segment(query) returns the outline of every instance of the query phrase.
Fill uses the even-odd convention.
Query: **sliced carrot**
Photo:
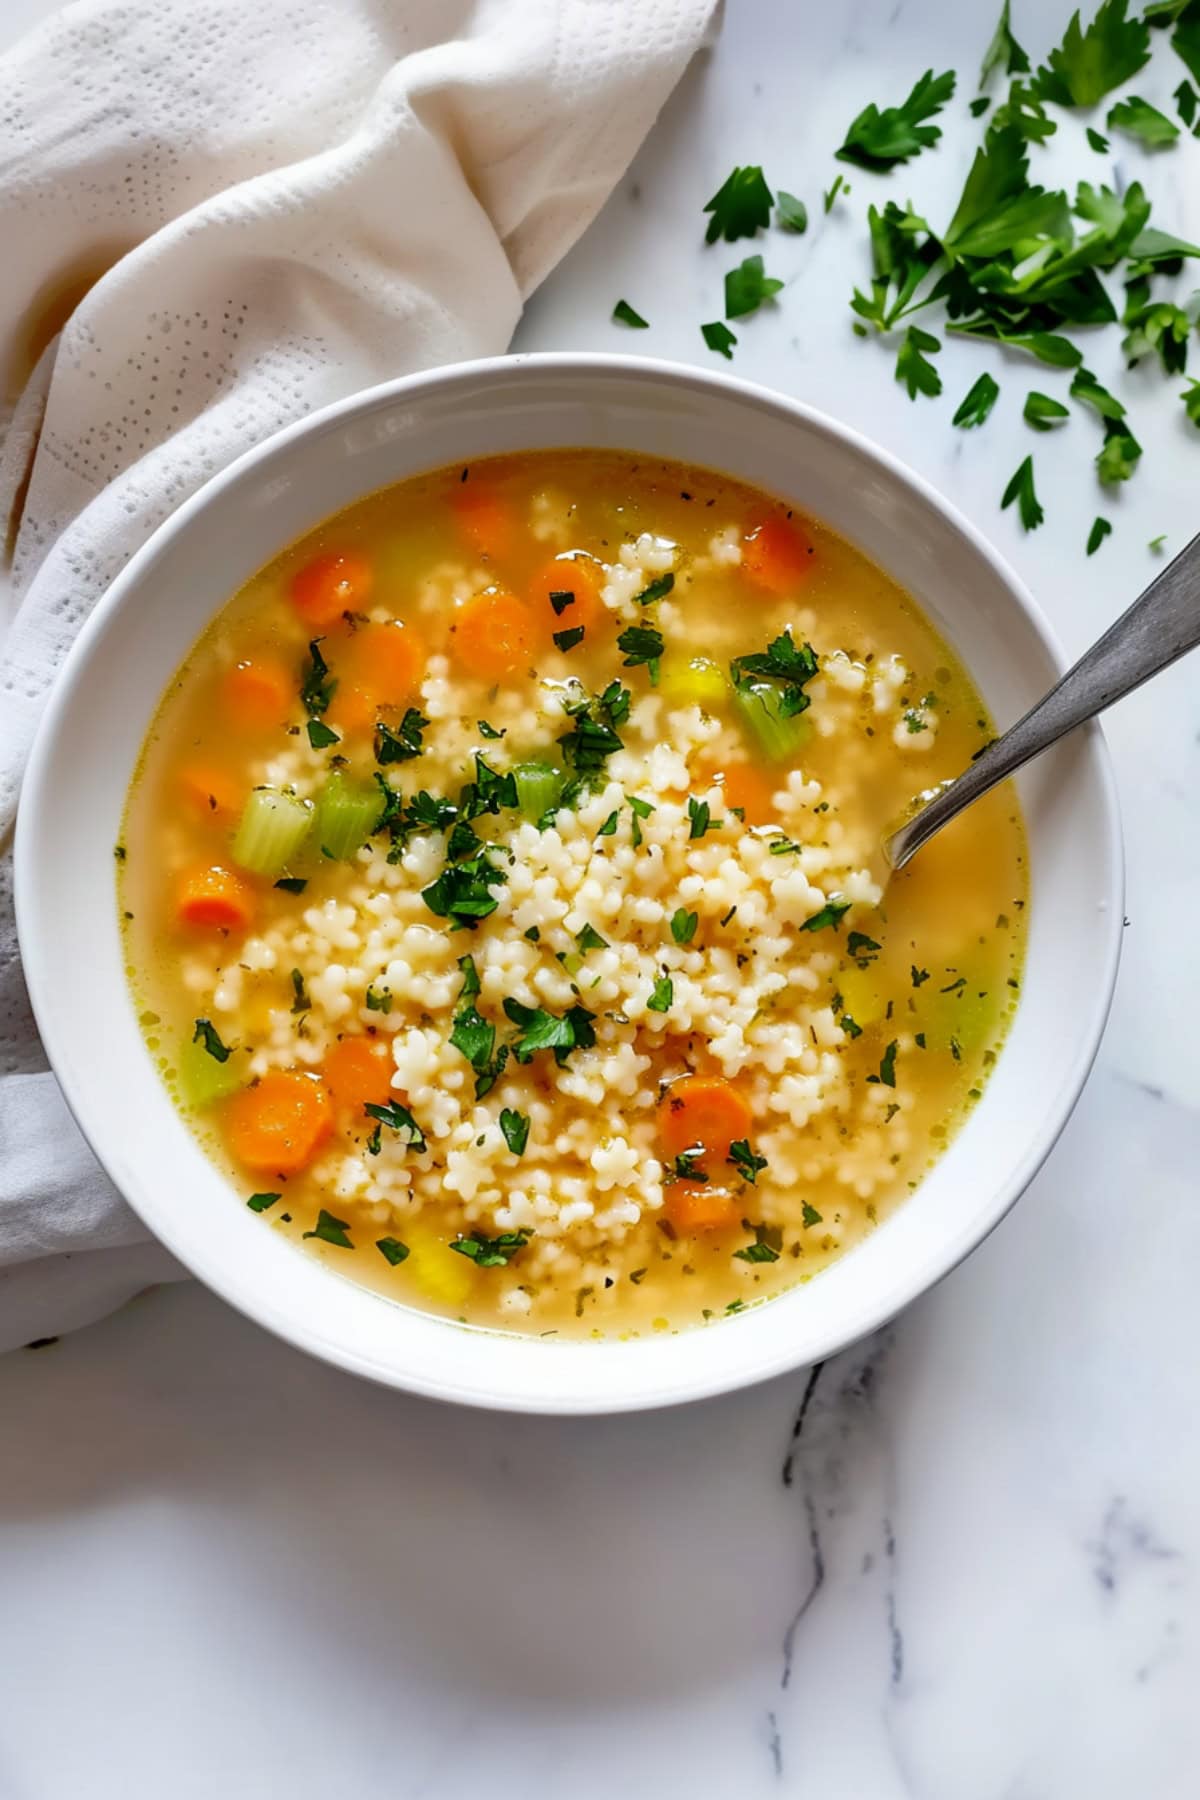
[[[176,895],[176,917],[182,924],[193,927],[231,931],[248,929],[254,915],[254,896],[252,888],[240,876],[218,865],[187,870],[179,882]]]
[[[332,1111],[328,1094],[322,1082],[297,1070],[274,1070],[232,1097],[227,1103],[224,1119],[226,1138],[230,1151],[239,1162],[252,1171],[287,1176],[297,1173],[309,1162],[332,1128]]]
[[[814,548],[808,533],[797,520],[773,515],[764,520],[746,536],[743,543],[742,566],[749,577],[760,586],[775,594],[787,594],[808,576],[814,561]]]
[[[291,582],[291,597],[293,606],[307,627],[318,630],[330,626],[345,613],[360,610],[370,597],[374,584],[374,569],[369,559],[359,552],[347,550],[320,555],[299,570]]]
[[[685,1234],[729,1228],[737,1223],[740,1209],[735,1194],[729,1189],[713,1184],[682,1179],[672,1183],[665,1191],[664,1204],[669,1219],[678,1232]]]
[[[529,588],[529,601],[544,638],[560,631],[580,627],[590,630],[597,626],[605,613],[600,593],[603,577],[601,566],[590,557],[578,552],[551,559],[539,569]],[[556,608],[551,595],[558,596]]]
[[[469,476],[456,487],[451,496],[451,507],[464,535],[479,554],[489,559],[503,561],[510,558],[518,547],[519,523],[514,507],[485,480],[474,479]]]
[[[659,1134],[667,1157],[672,1159],[685,1151],[699,1146],[704,1152],[703,1162],[723,1163],[733,1141],[747,1136],[752,1122],[751,1112],[740,1091],[721,1076],[684,1076],[670,1085],[659,1105],[658,1114]]]
[[[231,721],[243,730],[265,730],[286,723],[296,703],[297,683],[292,674],[283,663],[270,656],[257,656],[239,661],[224,677],[223,698],[226,712]]]
[[[425,647],[417,635],[400,621],[360,626],[331,656],[331,669],[338,682],[326,716],[330,724],[343,733],[371,729],[380,713],[403,708],[416,697],[426,661]]]
[[[715,773],[712,779],[719,781],[727,808],[740,810],[747,826],[773,823],[777,816],[773,801],[773,786],[769,779],[751,763],[734,763]]]
[[[391,1080],[394,1064],[386,1041],[365,1035],[350,1035],[342,1038],[331,1047],[326,1056],[323,1067],[324,1082],[336,1105],[359,1114],[367,1104],[384,1105],[393,1095]]]
[[[232,774],[217,764],[202,762],[184,764],[178,771],[177,782],[181,797],[198,816],[226,821],[237,812],[242,798],[242,787]]]
[[[526,671],[530,666],[538,633],[534,617],[529,607],[502,588],[491,587],[474,596],[460,608],[450,629],[450,651],[468,673],[483,681],[494,682]]]

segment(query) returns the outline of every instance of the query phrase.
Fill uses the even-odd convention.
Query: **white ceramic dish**
[[[1114,987],[1122,922],[1122,866],[1115,794],[1100,731],[1086,730],[1030,771],[1020,785],[1032,845],[1030,940],[1021,1008],[981,1103],[915,1195],[862,1246],[803,1288],[710,1327],[631,1343],[571,1343],[486,1334],[394,1304],[330,1272],[241,1206],[171,1105],[140,1035],[126,982],[112,863],[128,783],[160,692],[216,610],[251,573],[314,523],[364,494],[426,468],[507,450],[582,445],[618,447],[712,465],[794,500],[853,541],[916,596],[970,667],[1002,727],[1018,716],[1062,668],[1060,654],[1029,596],[984,540],[917,477],[858,436],[800,405],[727,377],[631,357],[531,356],[463,365],[371,389],[281,433],[216,477],[159,529],[114,583],[74,646],[44,714],[25,781],[16,838],[17,911],[25,967],[41,1034],[74,1114],[109,1175],[161,1241],[226,1300],[296,1345],[364,1375],[441,1399],[531,1412],[606,1412],[684,1401],[740,1386],[829,1355],[888,1319],[947,1272],[989,1232],[1030,1181],[1065,1123],[1094,1058]]]

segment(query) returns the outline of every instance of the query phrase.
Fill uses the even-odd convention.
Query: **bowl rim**
[[[153,530],[109,585],[82,626],[56,675],[37,725],[21,784],[14,839],[14,910],[31,1006],[45,1052],[72,1115],[102,1169],[109,1170],[86,1111],[60,1072],[59,1035],[51,1000],[53,958],[40,937],[35,899],[37,852],[48,815],[46,781],[54,743],[77,687],[86,677],[94,646],[163,547],[259,465],[286,453],[297,440],[432,390],[448,391],[492,378],[519,379],[523,369],[586,377],[610,375],[725,395],[838,443],[877,467],[889,480],[940,515],[998,580],[1060,675],[1068,662],[1056,635],[1029,590],[983,533],[923,476],[861,432],[798,399],[724,371],[632,353],[517,352],[436,367],[361,389],[291,423],[245,451],[206,481]],[[1058,1103],[1031,1137],[1024,1154],[961,1239],[946,1242],[901,1284],[903,1291],[861,1305],[820,1354],[828,1358],[876,1331],[937,1285],[990,1235],[1038,1173],[1074,1110],[1098,1052],[1112,1003],[1122,946],[1125,880],[1122,833],[1115,775],[1102,731],[1094,720],[1080,732],[1100,813],[1104,855],[1097,858],[1108,922],[1086,1018],[1080,1022],[1073,1059],[1060,1084]],[[599,1416],[689,1403],[757,1384],[802,1366],[783,1344],[754,1367],[666,1384],[662,1391],[571,1397],[555,1393],[526,1397],[448,1381],[421,1368],[397,1368],[276,1311],[263,1296],[243,1293],[219,1262],[198,1268],[196,1257],[180,1252],[169,1225],[114,1184],[156,1240],[181,1257],[190,1273],[253,1322],[296,1347],[359,1376],[430,1399],[516,1413]]]

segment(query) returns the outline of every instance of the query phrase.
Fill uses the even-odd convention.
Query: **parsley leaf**
[[[895,1074],[895,1066],[898,1042],[893,1039],[886,1048],[877,1075],[867,1075],[867,1083],[884,1085],[894,1089],[896,1085]]]
[[[955,412],[952,422],[954,426],[967,429],[980,425],[987,419],[999,395],[999,386],[991,375],[985,371],[975,382]]]
[[[698,913],[680,907],[673,914],[670,923],[671,934],[676,944],[683,946],[689,944],[695,935],[698,924]]]
[[[1001,504],[1002,510],[1007,509],[1016,499],[1022,524],[1026,532],[1035,529],[1044,521],[1044,511],[1039,502],[1035,491],[1032,456],[1027,456],[1018,468],[1005,489]]]
[[[1023,410],[1023,418],[1034,429],[1044,432],[1050,430],[1057,424],[1069,417],[1069,408],[1059,401],[1036,390],[1031,390],[1026,398]]]
[[[1110,148],[1108,140],[1092,127],[1087,127],[1086,132],[1086,137],[1090,147],[1098,154],[1107,154]]]
[[[668,571],[651,582],[634,597],[634,604],[645,606],[652,604],[672,593],[675,583],[675,575]]]
[[[501,740],[506,734],[506,730],[499,730],[486,720],[480,718],[477,722],[477,728],[482,736],[489,740]],[[555,597],[552,593],[550,597],[552,606]]]
[[[512,1232],[507,1232],[491,1237],[479,1231],[472,1231],[468,1236],[460,1236],[449,1244],[449,1248],[469,1258],[480,1268],[506,1266],[517,1252],[527,1245],[532,1233],[525,1229]]]
[[[1200,381],[1192,380],[1181,393],[1181,398],[1190,421],[1200,429]]]
[[[781,280],[765,275],[762,255],[748,257],[736,268],[727,272],[725,279],[725,315],[727,319],[742,317],[754,312],[785,285]]]
[[[1142,454],[1142,448],[1124,421],[1108,420],[1105,426],[1105,441],[1095,460],[1099,480],[1104,485],[1113,485],[1131,477]]]
[[[1128,0],[1103,0],[1086,31],[1081,29],[1079,11],[1072,16],[1061,46],[1050,53],[1047,66],[1038,69],[1035,82],[1041,96],[1065,107],[1089,107],[1098,103],[1104,95],[1140,71],[1149,59],[1149,32],[1143,20],[1126,18]]]
[[[623,667],[632,668],[645,665],[649,668],[652,682],[656,680],[659,662],[664,652],[664,640],[660,631],[653,627],[645,626],[629,626],[618,635],[617,646],[624,654]]]
[[[567,710],[573,722],[570,730],[558,738],[564,761],[582,786],[588,786],[602,770],[608,758],[625,746],[615,727],[627,717],[631,698],[629,691],[614,680],[598,698],[572,703]]]
[[[751,1263],[772,1263],[779,1260],[780,1252],[764,1240],[756,1240],[753,1244],[742,1247],[733,1252],[735,1258]]]
[[[499,1124],[508,1149],[517,1157],[522,1156],[526,1148],[530,1130],[530,1119],[525,1115],[511,1108],[503,1108],[499,1117]]]
[[[1185,127],[1191,129],[1195,121],[1200,97],[1186,78],[1175,91],[1173,97],[1176,102],[1178,113]]]
[[[272,884],[276,888],[294,894],[303,893],[307,885],[307,878],[289,877],[281,877]]]
[[[374,737],[374,753],[376,762],[382,765],[394,764],[413,759],[421,754],[424,748],[422,734],[431,722],[415,708],[409,707],[405,712],[399,727],[394,729],[382,721],[376,723]]]
[[[955,91],[955,74],[949,70],[936,78],[930,68],[917,82],[906,100],[898,106],[881,110],[873,103],[868,105],[850,125],[843,143],[836,153],[839,159],[873,171],[885,171],[933,146],[941,136],[941,128],[921,122],[940,112]]]
[[[710,807],[707,801],[697,801],[693,796],[689,796],[687,807],[689,822],[689,840],[702,839],[708,831],[720,829],[723,821],[712,820]]]
[[[1013,36],[1010,24],[1010,0],[1003,0],[999,19],[992,39],[985,53],[980,71],[979,88],[984,89],[993,70],[1003,65],[1004,71],[1009,76],[1028,73],[1030,68],[1029,58]]]
[[[1105,420],[1119,420],[1125,418],[1124,404],[1102,386],[1091,372],[1081,366],[1072,378],[1069,391],[1071,396],[1090,408]]]
[[[375,1241],[376,1247],[392,1267],[397,1266],[406,1260],[410,1253],[409,1247],[399,1240],[389,1235]]]
[[[470,926],[497,910],[498,898],[492,890],[507,884],[507,874],[492,862],[485,848],[461,861],[449,863],[433,883],[422,891],[422,898],[433,915],[453,920],[454,924]]]
[[[868,224],[874,273],[870,297],[855,289],[850,305],[859,317],[882,331],[889,330],[908,311],[926,303],[913,298],[941,252],[925,219],[889,200],[881,213],[873,204],[868,209]]]
[[[326,711],[336,687],[336,681],[330,678],[328,667],[320,649],[321,639],[315,639],[308,645],[308,661],[304,668],[300,696],[301,702],[310,717],[317,718]]]
[[[340,1220],[323,1208],[320,1208],[317,1223],[313,1229],[302,1234],[305,1239],[315,1238],[340,1247],[354,1249],[352,1241],[348,1234],[348,1222]]]
[[[390,1101],[382,1105],[371,1103],[365,1105],[364,1110],[368,1116],[398,1133],[405,1132],[405,1147],[422,1154],[427,1148],[425,1136],[408,1108],[397,1101]]]
[[[1086,548],[1086,553],[1090,558],[1101,545],[1105,537],[1111,533],[1112,529],[1111,522],[1099,515],[1094,521],[1088,536]]]
[[[850,930],[847,940],[847,954],[863,967],[881,950],[881,944],[858,930]]]
[[[628,302],[620,298],[613,309],[612,320],[636,329],[648,328],[648,321],[641,317]]]
[[[1122,343],[1128,366],[1132,367],[1149,354],[1157,354],[1166,374],[1182,373],[1186,370],[1188,342],[1194,325],[1194,304],[1186,309],[1171,302],[1161,301],[1145,304],[1126,314],[1125,323],[1130,327]]]
[[[759,229],[770,224],[770,209],[775,199],[765,180],[761,166],[751,165],[744,167],[736,167],[703,209],[710,217],[706,232],[705,242],[711,244],[722,238],[730,242],[742,237],[753,237]]]
[[[708,349],[723,355],[727,360],[732,360],[732,350],[739,340],[723,321],[716,321],[700,325],[701,334]]]
[[[585,634],[585,627],[581,626],[562,630],[553,634],[553,642],[560,652],[565,653],[583,641]]]
[[[756,1183],[758,1174],[768,1166],[768,1160],[754,1152],[747,1138],[731,1141],[727,1161],[752,1185]]]
[[[810,1229],[814,1226],[823,1222],[823,1216],[809,1202],[805,1201],[802,1208],[802,1221],[804,1229]]]
[[[936,369],[925,353],[938,353],[942,347],[937,337],[912,324],[907,329],[897,355],[895,379],[906,386],[910,399],[916,399],[918,392],[933,398],[942,392],[942,381]]]
[[[839,173],[835,178],[829,189],[822,194],[823,210],[827,216],[831,211],[841,191],[848,195],[851,191],[843,176]]]
[[[770,642],[767,651],[737,658],[731,662],[730,669],[734,685],[740,689],[751,687],[753,677],[765,677],[781,683],[780,714],[784,717],[794,716],[806,710],[811,703],[804,687],[817,675],[819,666],[816,654],[809,643],[805,643],[798,648],[794,642],[789,628]]]
[[[247,1206],[257,1213],[262,1213],[281,1198],[281,1194],[264,1192],[251,1195],[247,1201]]]
[[[646,1002],[647,1010],[659,1013],[667,1013],[674,1000],[673,983],[671,977],[665,972],[655,978],[651,995]]]
[[[340,742],[339,734],[322,721],[311,717],[307,722],[306,729],[310,746],[314,749],[326,748]]]
[[[1148,149],[1166,147],[1176,142],[1180,135],[1179,128],[1161,112],[1139,97],[1132,95],[1112,106],[1108,113],[1106,121],[1109,130],[1118,130],[1135,139]]]
[[[1193,0],[1182,7],[1170,41],[1172,47],[1196,81],[1200,82],[1200,7]]]
[[[593,1022],[595,1015],[580,1005],[574,1005],[560,1018],[540,1008],[530,1008],[513,999],[506,999],[503,1003],[505,1014],[519,1028],[520,1034],[512,1046],[518,1062],[525,1064],[539,1051],[552,1050],[559,1067],[564,1066],[567,1056],[576,1048],[592,1048],[595,1042]]]
[[[228,1061],[231,1054],[231,1047],[224,1044],[216,1030],[207,1018],[196,1018],[192,1043],[202,1043],[205,1051],[219,1063],[223,1064]]]
[[[802,200],[782,189],[777,191],[776,225],[780,228],[801,235],[807,230],[808,222],[807,208]]]
[[[308,994],[303,974],[299,968],[292,968],[290,976],[294,996],[291,1010],[293,1014],[301,1014],[311,1009],[311,1001]]]
[[[837,927],[844,914],[849,910],[852,902],[832,898],[815,913],[803,922],[799,929],[809,932],[815,932],[827,927]]]

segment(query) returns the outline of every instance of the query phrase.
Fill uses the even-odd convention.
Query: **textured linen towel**
[[[0,61],[0,362],[12,407],[0,456],[0,512],[11,556],[9,594],[0,611],[0,1147],[0,1349],[90,1322],[150,1283],[185,1273],[148,1235],[91,1158],[46,1067],[21,980],[11,906],[11,829],[22,768],[46,691],[81,621],[135,548],[188,495],[247,446],[331,400],[400,373],[505,350],[527,297],[600,209],[705,33],[713,0],[204,0],[93,0],[69,9]]]

